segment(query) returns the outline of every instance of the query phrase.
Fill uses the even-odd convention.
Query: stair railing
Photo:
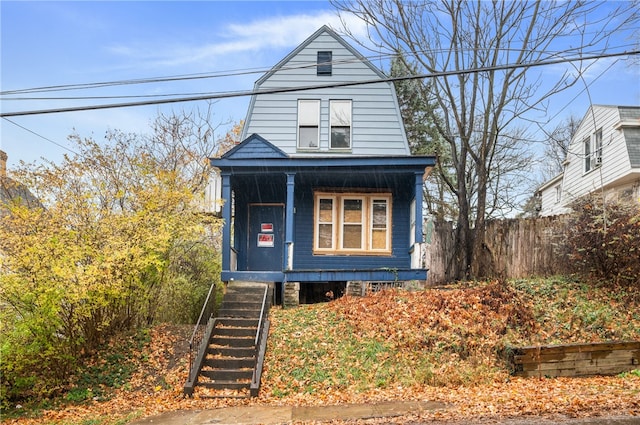
[[[258,348],[258,344],[261,332],[260,331],[262,327],[262,323],[265,310],[267,296],[268,290],[268,285],[265,285],[262,303],[260,315],[258,325],[256,332],[255,342],[255,346],[256,350]]]
[[[189,344],[189,368],[187,385],[191,384],[195,384],[193,381],[197,375],[198,370],[194,370],[200,367],[195,360],[202,347],[203,341],[205,341],[205,334],[209,333],[212,326],[209,326],[214,322],[213,317],[213,304],[211,304],[211,297],[217,284],[213,283],[210,288],[200,313],[198,320],[195,325]],[[208,314],[206,313],[209,308]]]
[[[255,340],[255,359],[256,359],[253,372],[252,381],[250,385],[250,394],[253,398],[258,395],[260,384],[262,369],[266,347],[267,338],[263,334],[269,332],[269,321],[265,317],[267,305],[267,296],[269,292],[269,286],[265,285],[261,309]]]

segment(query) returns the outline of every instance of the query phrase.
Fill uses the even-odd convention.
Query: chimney
[[[8,157],[6,153],[4,151],[0,150],[0,177],[6,177],[7,161]]]

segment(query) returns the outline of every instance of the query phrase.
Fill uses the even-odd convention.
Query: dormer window
[[[332,76],[332,51],[317,51],[317,76]]]

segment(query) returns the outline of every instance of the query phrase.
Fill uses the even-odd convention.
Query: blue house
[[[287,283],[297,286],[302,303],[316,301],[330,291],[339,293],[348,282],[426,281],[427,271],[423,262],[422,206],[423,182],[436,160],[431,156],[411,156],[393,84],[384,80],[386,76],[326,25],[318,30],[256,82],[245,122],[241,143],[220,157],[211,159],[211,165],[219,170],[221,179],[223,230],[222,281],[274,282],[278,296]]]

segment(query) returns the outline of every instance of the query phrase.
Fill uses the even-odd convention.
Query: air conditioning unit
[[[595,158],[595,166],[599,166],[602,165],[602,158],[603,157],[599,156]]]

